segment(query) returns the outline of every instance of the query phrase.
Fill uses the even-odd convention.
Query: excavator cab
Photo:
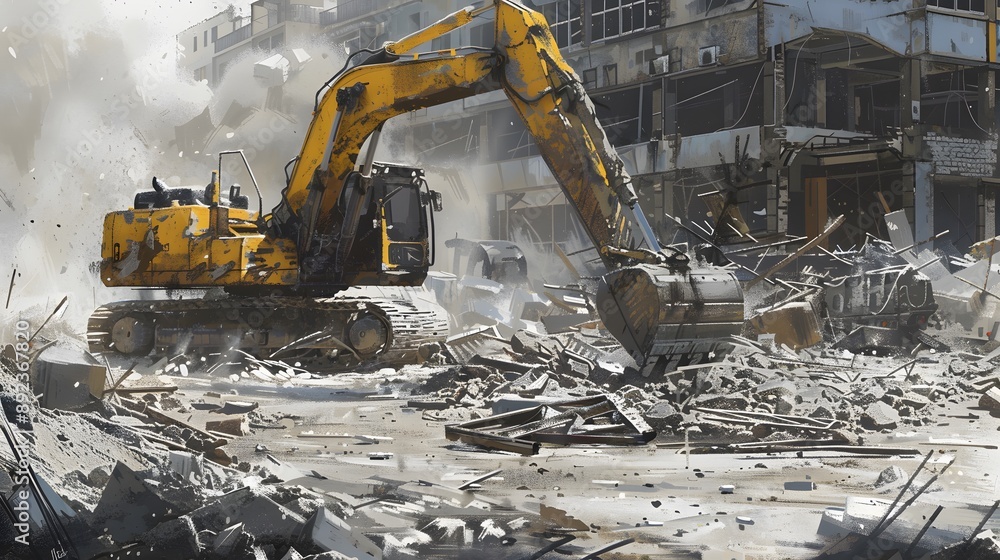
[[[409,285],[419,284],[426,275],[428,268],[434,263],[433,220],[435,211],[441,209],[440,194],[428,188],[423,172],[420,168],[375,162],[368,176],[356,171],[346,178],[339,207],[347,208],[349,196],[358,196],[361,213],[352,239],[343,262],[344,282],[350,285],[385,284],[387,278],[394,278],[396,284]]]

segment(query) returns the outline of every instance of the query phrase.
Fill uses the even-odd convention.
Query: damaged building
[[[825,247],[860,247],[867,234],[884,237],[883,208],[905,211],[919,243],[947,230],[933,242],[964,252],[974,243],[997,234],[996,4],[980,0],[845,0],[772,3],[749,0],[540,0],[527,3],[544,13],[561,48],[594,100],[602,123],[633,178],[649,218],[664,241],[676,238],[675,215],[701,226],[713,221],[703,195],[719,192],[740,211],[749,231],[711,231],[716,240],[728,243],[817,235],[832,217],[843,214],[846,223],[825,242]],[[549,251],[582,237],[569,208],[528,134],[500,92],[410,114],[407,146],[425,165],[460,160],[470,165],[455,173],[490,192],[482,238],[528,240]],[[347,1],[324,6],[283,2],[253,2],[250,17],[229,26],[196,27],[177,36],[185,50],[202,43],[197,57],[189,53],[180,62],[197,76],[216,84],[232,57],[251,48],[279,52],[293,33],[323,35],[351,52],[411,33],[465,5],[463,0],[445,2]],[[483,20],[439,38],[417,50],[442,50],[462,46],[492,46],[491,23]]]

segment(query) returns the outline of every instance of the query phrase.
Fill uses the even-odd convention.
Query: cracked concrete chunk
[[[181,516],[181,517],[162,523],[138,539],[149,547],[148,551],[143,548],[141,558],[152,558],[156,560],[172,560],[180,558],[196,558],[201,552],[201,546],[196,530],[189,516]]]
[[[874,484],[877,489],[906,479],[908,474],[899,467],[895,465],[892,465],[881,472]]]
[[[365,536],[359,530],[352,527],[324,507],[320,507],[313,515],[306,524],[303,530],[303,542],[309,543],[327,551],[341,554],[348,558],[352,557],[382,559],[382,549]]]
[[[1000,387],[992,387],[981,396],[978,403],[981,408],[985,408],[994,411],[1000,411]]]
[[[898,412],[886,403],[879,401],[868,406],[861,416],[861,422],[864,427],[868,429],[874,430],[895,429],[898,425],[900,418]]]
[[[260,489],[245,487],[233,491],[220,497],[191,513],[191,518],[199,530],[221,531],[237,523],[242,523],[244,531],[254,536],[257,542],[280,541],[300,532],[306,520],[264,495]]]
[[[206,430],[217,432],[238,436],[244,436],[250,433],[249,425],[246,417],[242,415],[238,417],[206,422]]]
[[[116,542],[127,542],[152,529],[173,509],[171,504],[163,499],[129,467],[119,461],[115,467],[90,520],[91,526],[103,526]]]

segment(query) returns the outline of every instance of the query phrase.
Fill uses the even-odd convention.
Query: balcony
[[[348,0],[339,3],[334,8],[320,13],[320,25],[325,26],[332,25],[361,17],[387,9],[391,6],[401,4],[390,0]]]
[[[294,4],[287,5],[287,10],[284,14],[284,17],[279,18],[279,23],[283,21],[289,21],[312,24],[321,24],[320,12],[310,6]]]
[[[251,25],[249,24],[239,28],[230,33],[217,38],[215,45],[215,53],[218,53],[250,38],[251,36]]]

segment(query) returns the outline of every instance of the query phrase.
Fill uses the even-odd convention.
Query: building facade
[[[947,230],[932,243],[965,251],[974,242],[997,235],[996,190],[1000,185],[997,173],[997,3],[992,0],[801,0],[783,3],[736,0],[524,0],[545,15],[560,46],[595,101],[602,122],[633,178],[648,217],[666,242],[678,233],[674,216],[726,244],[818,235],[832,218],[843,214],[847,221],[829,239],[828,248],[859,246],[868,234],[885,237],[882,213],[905,209],[919,242]],[[545,248],[580,236],[571,212],[530,138],[500,91],[409,114],[408,148],[426,165],[448,165],[487,190],[491,208],[490,237],[511,238],[514,230],[530,230],[530,238]],[[299,36],[320,34],[351,51],[374,47],[422,28],[466,4],[464,0],[347,0],[308,5],[279,0],[253,2],[250,19],[215,40],[209,81],[216,84],[228,61],[246,49],[276,50]],[[735,203],[750,232],[712,231],[707,193],[722,191]],[[425,51],[492,44],[492,22],[485,18],[422,47]],[[192,40],[187,31],[178,36],[181,43]]]

